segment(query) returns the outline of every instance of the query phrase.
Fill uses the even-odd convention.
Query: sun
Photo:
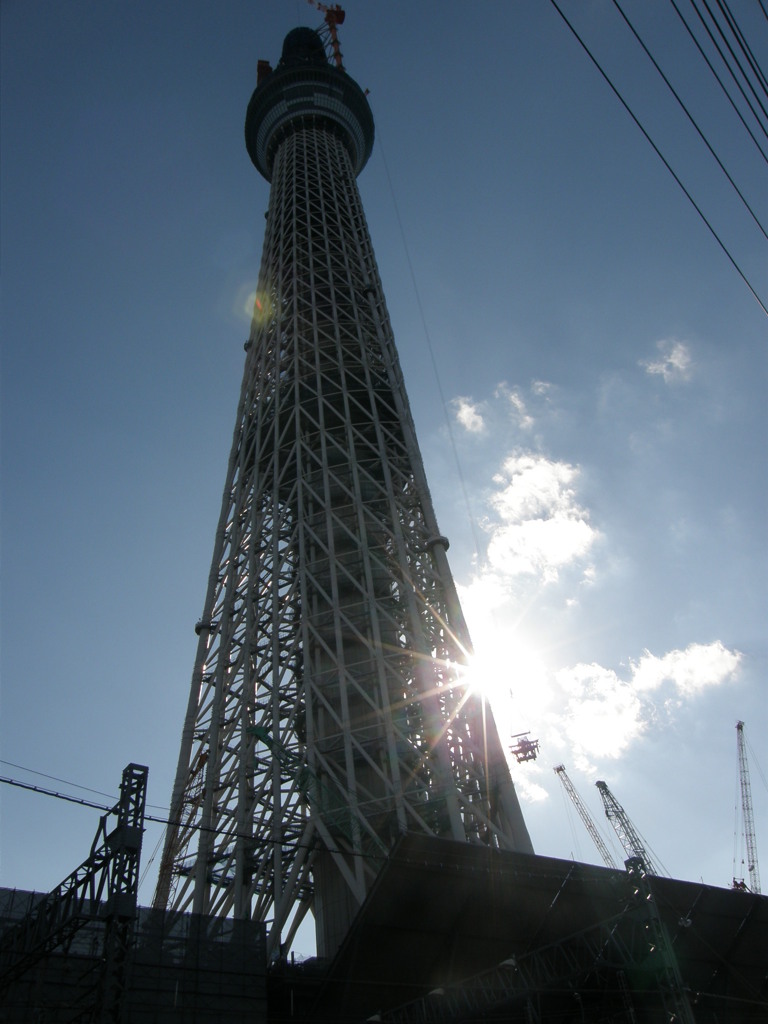
[[[464,674],[468,691],[483,697],[492,710],[500,737],[505,746],[507,739],[530,730],[538,736],[552,710],[551,703],[555,690],[555,667],[551,661],[553,651],[550,645],[531,628],[531,607],[521,607],[512,601],[503,580],[491,573],[477,575],[469,585],[460,588],[460,598],[473,642],[474,653],[470,657]]]
[[[542,654],[515,635],[514,628],[501,628],[479,638],[464,674],[465,682],[471,692],[478,694],[491,705],[502,740],[535,726],[547,690],[548,669]]]
[[[540,654],[524,642],[509,635],[496,637],[490,642],[486,641],[478,645],[470,659],[466,674],[467,680],[472,689],[490,701],[498,700],[510,694],[524,699],[538,690],[546,677],[547,671],[544,661]]]

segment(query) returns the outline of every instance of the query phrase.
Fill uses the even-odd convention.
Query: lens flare
[[[233,306],[233,312],[238,320],[243,320],[247,322],[254,322],[260,326],[269,320],[273,311],[273,304],[268,294],[262,290],[257,290],[250,284],[243,284],[237,291]]]
[[[260,325],[264,323],[270,318],[272,311],[272,303],[269,296],[264,291],[252,291],[249,295],[246,301],[246,305],[254,320]]]
[[[465,685],[491,704],[501,736],[516,734],[537,720],[535,713],[547,689],[547,667],[539,653],[514,636],[511,630],[492,638],[487,636],[478,645],[463,675]]]

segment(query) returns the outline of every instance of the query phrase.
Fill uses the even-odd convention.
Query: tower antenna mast
[[[561,764],[553,768],[559,778],[595,844],[606,866],[617,870],[618,866],[606,845],[586,807],[581,800],[566,772],[565,766]]]
[[[738,721],[736,725],[740,787],[743,819],[743,829],[746,843],[749,889],[754,893],[761,893],[755,828],[751,792],[750,778],[744,734],[744,721]]]

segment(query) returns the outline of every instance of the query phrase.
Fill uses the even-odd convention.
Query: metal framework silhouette
[[[373,120],[363,92],[339,65],[330,62],[314,29],[295,29],[287,37],[276,69],[260,61],[259,82],[248,109],[245,142],[255,166],[271,183],[263,255],[238,411],[192,681],[155,905],[208,914],[251,917],[270,922],[269,952],[288,949],[307,910],[315,916],[318,956],[335,953],[392,845],[400,834],[411,831],[530,853],[532,848],[491,711],[465,680],[471,644],[431,501],[356,178],[373,148]]]

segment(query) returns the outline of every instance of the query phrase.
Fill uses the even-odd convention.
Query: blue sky
[[[671,875],[727,886],[733,872],[737,719],[747,722],[758,843],[768,851],[768,798],[762,773],[768,724],[766,391],[768,319],[688,201],[548,2],[350,2],[341,35],[346,68],[370,94],[378,141],[360,182],[434,501],[478,650],[478,673],[493,696],[503,737],[528,730],[542,743],[538,762],[513,768],[537,852],[600,862],[551,768],[562,761],[595,818],[604,821],[594,780],[605,779]],[[268,192],[243,149],[243,121],[260,57],[276,62],[287,30],[321,21],[305,2],[6,2],[2,6],[2,775],[92,798],[116,794],[123,765],[148,763],[153,814],[168,806],[237,401]],[[768,244],[608,1],[562,4],[758,292],[768,304]],[[668,2],[625,2],[624,7],[765,226],[768,221],[765,164],[698,58]],[[97,824],[96,812],[2,785],[0,884],[47,890],[85,858]],[[768,66],[768,23],[757,4],[735,8],[764,69]],[[141,892],[148,902],[158,867],[154,860]],[[145,864],[161,835],[148,827]]]

